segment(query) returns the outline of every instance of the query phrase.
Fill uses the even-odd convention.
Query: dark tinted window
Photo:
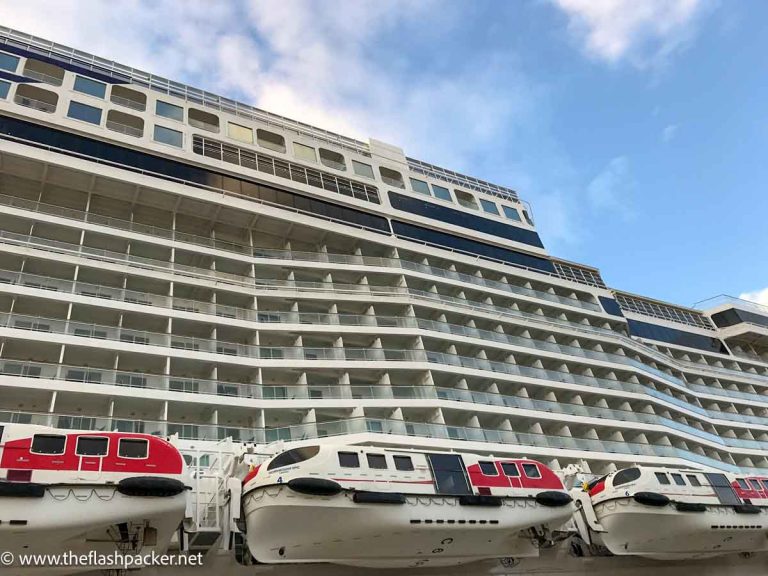
[[[307,460],[315,456],[319,453],[319,446],[309,446],[290,450],[289,450],[278,455],[267,465],[267,470],[271,470],[277,468],[294,464]]]
[[[537,465],[528,463],[524,463],[522,466],[526,476],[530,478],[540,478],[541,476],[540,470],[539,470]]]
[[[414,467],[410,456],[393,456],[394,465],[397,470],[406,471],[413,471]]]
[[[34,436],[31,447],[31,452],[39,454],[63,454],[65,449],[66,437],[59,435],[46,435],[40,434]]]
[[[118,451],[118,456],[124,458],[133,458],[140,459],[147,458],[148,455],[149,445],[148,441],[144,439],[132,439],[124,438],[119,440]]]
[[[369,468],[376,469],[386,469],[387,465],[385,456],[381,454],[367,454],[367,460]]]
[[[158,100],[156,103],[156,115],[162,116],[179,121],[183,121],[184,111],[182,107]]]
[[[350,468],[357,468],[360,466],[358,454],[353,452],[339,452],[338,454],[339,462],[340,466]]]
[[[653,324],[632,319],[627,319],[631,335],[640,337],[703,350],[727,354],[729,353],[722,343],[719,339],[672,328]]]
[[[767,491],[768,491],[768,480],[762,480],[763,489]],[[0,431],[0,437],[1,435],[1,429]]]
[[[701,484],[697,476],[693,475],[687,475],[688,482],[689,482],[691,486],[695,487],[699,487],[702,485]]]
[[[763,489],[758,481],[759,480],[751,479],[750,479],[749,482],[754,490],[760,491]]]
[[[612,483],[614,487],[631,482],[638,479],[640,477],[641,473],[640,469],[636,468],[629,468],[617,472],[613,479]]]
[[[670,475],[672,476],[672,478],[676,485],[680,485],[681,486],[686,485],[685,481],[682,476],[682,475],[674,473]]]
[[[83,93],[100,98],[105,98],[106,84],[81,76],[77,76],[74,83],[74,90]]]
[[[0,81],[0,99],[5,99],[8,95],[11,84],[8,82],[4,81]]]
[[[5,53],[0,53],[0,69],[5,70],[11,72],[15,72],[19,62],[19,58]]]
[[[668,477],[665,473],[656,472],[655,475],[658,482],[663,485],[667,485],[671,483]]]
[[[506,476],[513,477],[519,477],[520,475],[519,469],[515,463],[501,463],[502,470]]]
[[[750,489],[748,484],[747,483],[744,479],[737,479],[737,482],[740,488],[744,490],[748,490]]]
[[[101,109],[96,107],[80,103],[75,101],[71,101],[69,106],[68,117],[79,120],[98,125],[101,121]]]
[[[499,475],[497,470],[494,462],[486,461],[480,461],[479,464],[480,469],[483,474],[492,476]]]
[[[76,454],[83,456],[105,456],[108,451],[108,439],[103,437],[98,437],[82,436],[77,439]]]
[[[155,125],[154,130],[154,140],[158,142],[177,147],[182,147],[183,141],[183,136],[182,132],[168,128],[159,125]]]

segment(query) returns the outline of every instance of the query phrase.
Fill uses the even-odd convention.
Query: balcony
[[[142,118],[131,115],[115,110],[109,110],[106,122],[106,127],[110,130],[126,135],[140,138],[143,136],[144,122]]]
[[[142,93],[120,85],[116,85],[111,88],[110,101],[115,104],[135,110],[140,111],[145,111],[146,107],[146,96]]]
[[[17,89],[14,101],[16,104],[47,113],[53,113],[56,109],[58,101],[58,94],[29,84],[20,84]]]
[[[33,59],[29,59],[26,64],[23,73],[24,76],[55,86],[61,86],[65,75],[65,70],[58,66]]]

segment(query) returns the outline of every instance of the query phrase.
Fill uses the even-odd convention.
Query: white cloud
[[[672,141],[676,137],[679,127],[677,124],[670,124],[665,127],[662,131],[662,140],[664,143],[668,143]]]
[[[594,177],[587,187],[587,198],[596,209],[605,210],[616,210],[626,215],[629,214],[628,205],[629,196],[634,184],[631,178],[629,159],[625,156],[619,156],[610,160],[598,175]]]
[[[583,42],[585,51],[594,58],[612,63],[626,59],[641,68],[663,64],[670,55],[686,45],[693,34],[696,17],[702,12],[706,0],[550,0],[569,16],[569,27],[573,34]]]
[[[750,292],[746,292],[739,295],[740,299],[746,300],[767,306],[768,306],[768,288],[763,289]]]

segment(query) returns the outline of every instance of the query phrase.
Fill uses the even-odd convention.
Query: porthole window
[[[60,435],[35,434],[33,437],[30,453],[38,454],[59,455],[64,453],[66,442],[66,436]]]
[[[487,476],[497,476],[498,472],[496,468],[495,463],[490,461],[480,461],[479,466],[482,473]]]
[[[148,457],[149,443],[147,439],[133,438],[120,438],[118,446],[118,456],[122,458],[137,459],[144,459]]]
[[[511,477],[519,477],[520,475],[519,469],[515,463],[508,463],[504,462],[506,463],[501,463],[502,470],[506,476]]]
[[[341,467],[350,468],[360,468],[359,458],[358,454],[354,452],[339,452],[338,455],[339,463]]]
[[[99,457],[107,455],[109,442],[107,437],[81,436],[77,438],[76,453],[79,456],[84,456]]]
[[[617,472],[612,481],[614,487],[631,482],[638,479],[640,477],[641,473],[640,469],[636,468],[629,468]]]
[[[528,463],[524,463],[522,466],[526,476],[529,478],[536,479],[541,478],[541,472],[536,464]]]

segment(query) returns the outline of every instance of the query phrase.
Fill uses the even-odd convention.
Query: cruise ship
[[[722,295],[691,309],[607,286],[598,269],[551,255],[537,232],[533,209],[513,189],[415,159],[398,146],[373,139],[363,142],[14,30],[0,29],[0,428],[19,425],[69,431],[151,435],[169,439],[184,455],[193,480],[184,529],[173,539],[181,550],[203,550],[222,571],[244,570],[245,540],[240,533],[237,465],[252,465],[294,447],[358,446],[397,452],[472,454],[499,460],[521,458],[562,475],[568,488],[626,469],[688,470],[733,477],[766,478],[763,497],[768,498],[768,307]],[[552,539],[532,565],[509,558],[456,572],[506,574],[521,569],[553,574],[629,570],[686,573],[666,560],[633,559]],[[757,551],[685,566],[701,574],[763,574],[768,567],[764,553]],[[738,526],[768,532],[768,511]],[[359,574],[358,568],[317,567],[317,574]]]

